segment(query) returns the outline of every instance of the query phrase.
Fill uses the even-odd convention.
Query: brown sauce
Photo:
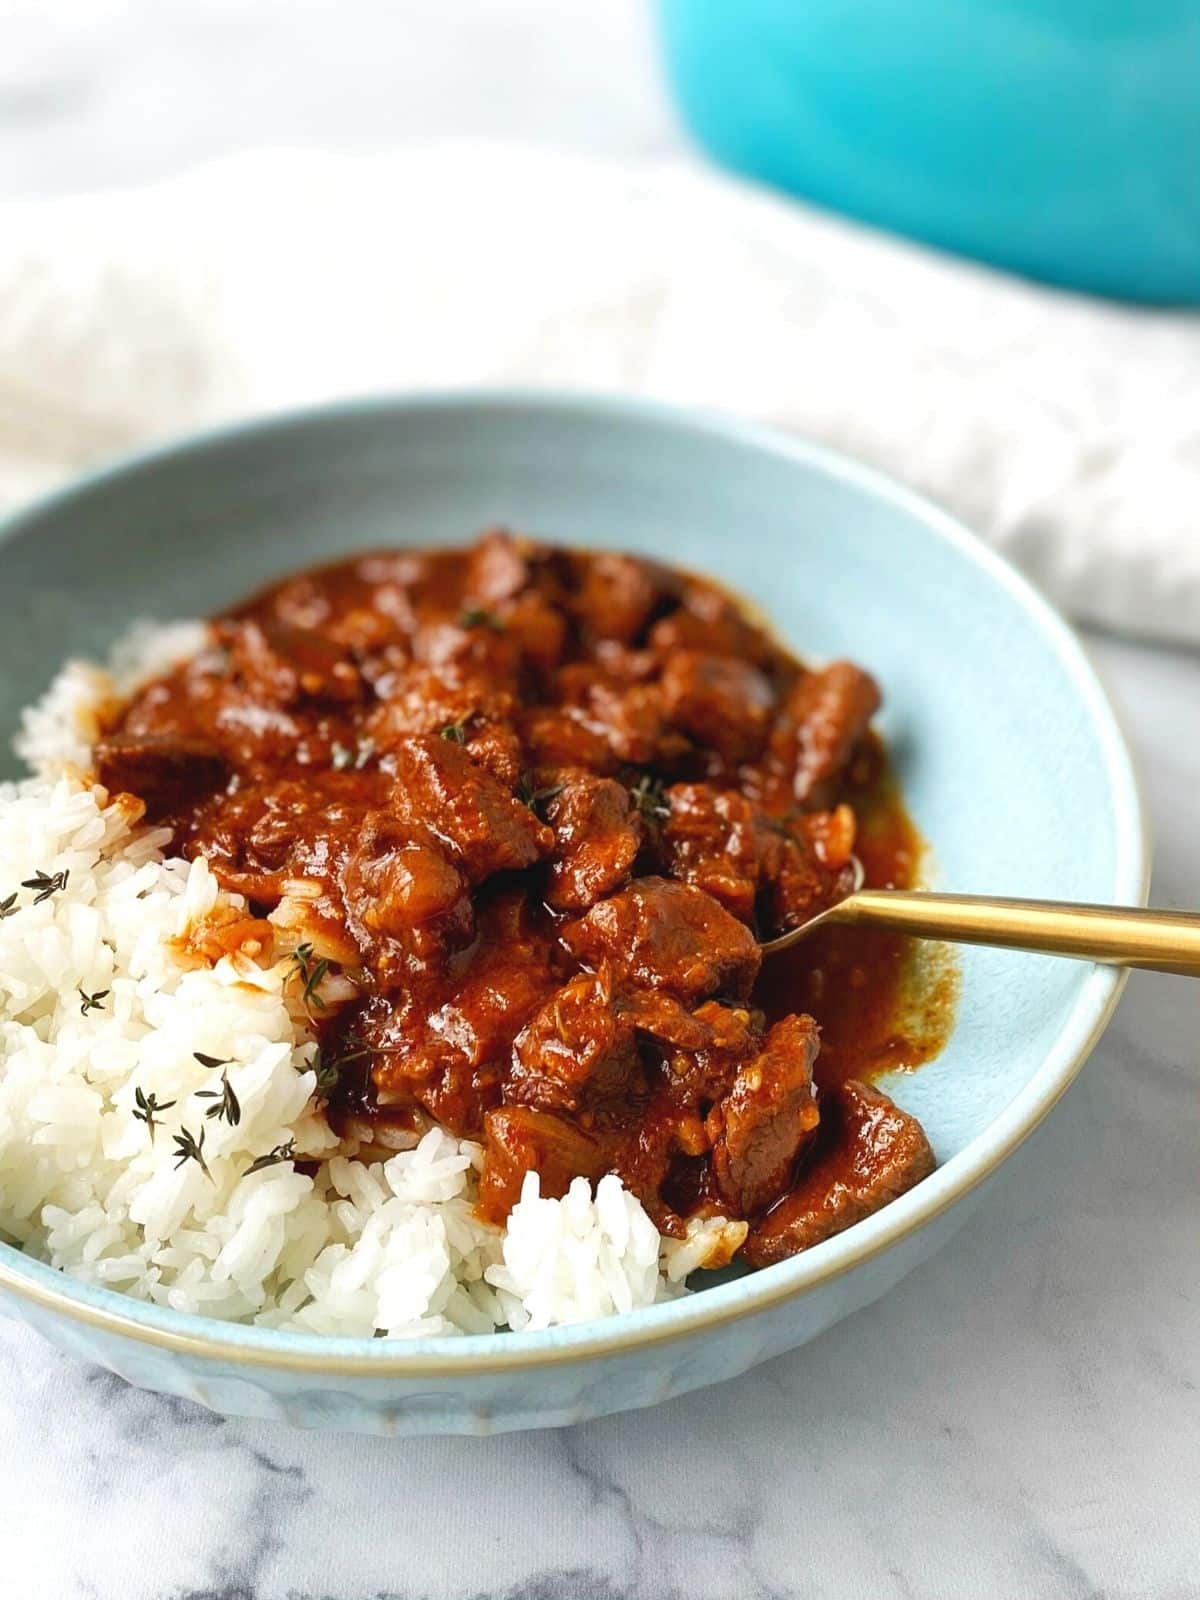
[[[950,954],[940,946],[918,945],[902,936],[870,929],[830,926],[817,931],[809,940],[766,961],[756,989],[756,999],[771,1019],[798,1009],[814,1013],[822,1022],[822,1043],[814,1075],[820,1088],[832,1088],[849,1079],[871,1081],[881,1073],[914,1069],[940,1053],[952,1028],[958,976]],[[852,799],[859,824],[855,852],[863,864],[865,885],[877,888],[919,888],[926,845],[908,814],[899,789],[888,768],[886,752],[880,744],[873,750],[869,771]]]
[[[715,584],[635,557],[567,551],[493,531],[467,550],[377,552],[288,577],[214,622],[212,649],[136,693],[96,747],[97,772],[109,788],[138,795],[187,856],[203,855],[222,884],[250,902],[238,935],[287,959],[322,1052],[328,1116],[350,1148],[387,1147],[387,1130],[440,1124],[485,1144],[481,1208],[501,1220],[531,1169],[550,1193],[615,1170],[665,1230],[679,1233],[696,1211],[745,1220],[748,1258],[774,1259],[882,1203],[926,1174],[933,1158],[916,1122],[856,1081],[928,1059],[948,1027],[949,987],[920,980],[901,940],[832,927],[760,969],[759,941],[820,911],[849,891],[856,853],[872,886],[914,884],[922,849],[871,725],[880,690],[849,661],[814,670],[789,653]],[[854,1207],[810,1204],[809,1191],[853,1167]],[[195,949],[216,959],[236,930]]]

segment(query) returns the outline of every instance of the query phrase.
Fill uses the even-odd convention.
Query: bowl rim
[[[334,1376],[413,1379],[501,1372],[621,1355],[670,1340],[687,1338],[774,1308],[849,1273],[932,1223],[987,1179],[1033,1133],[1074,1080],[1113,1014],[1128,972],[1096,965],[1084,980],[1051,1048],[1028,1083],[976,1138],[916,1187],[864,1221],[794,1258],[695,1294],[601,1320],[532,1332],[427,1337],[401,1341],[310,1334],[229,1323],[138,1300],[99,1286],[80,1282],[0,1242],[0,1289],[73,1321],[204,1361]],[[1076,632],[1020,572],[948,512],[890,476],[820,443],[721,412],[611,393],[512,387],[378,393],[294,408],[198,431],[122,457],[26,504],[0,519],[0,550],[24,528],[152,469],[325,422],[397,416],[564,414],[604,424],[638,424],[654,430],[697,435],[807,468],[915,517],[1015,601],[1061,659],[1101,747],[1117,823],[1114,900],[1144,905],[1150,875],[1150,843],[1138,775],[1115,710]]]

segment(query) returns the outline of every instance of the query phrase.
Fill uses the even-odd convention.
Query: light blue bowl
[[[700,141],[720,162],[855,216],[1050,282],[1152,302],[1200,303],[1200,0],[767,0],[657,0],[666,64],[684,117]]]
[[[277,572],[366,545],[460,541],[494,519],[571,543],[635,548],[716,575],[753,598],[800,649],[819,658],[847,652],[877,672],[887,690],[884,722],[916,820],[936,850],[938,880],[957,888],[1132,902],[1142,900],[1148,859],[1131,763],[1109,707],[1073,634],[1013,571],[947,516],[875,474],[827,452],[753,427],[629,401],[519,395],[402,398],[350,404],[220,432],[101,473],[11,519],[0,532],[0,737],[68,653],[100,652],[136,614],[163,618],[209,612]],[[928,1127],[941,1164],[935,1175],[875,1217],[792,1261],[620,1319],[543,1333],[394,1343],[285,1334],[192,1318],[74,1282],[11,1249],[0,1246],[0,1309],[25,1319],[56,1344],[139,1385],[191,1398],[225,1413],[284,1419],[306,1426],[394,1433],[480,1432],[559,1424],[651,1403],[734,1375],[806,1341],[880,1295],[940,1246],[981,1201],[997,1169],[1062,1095],[1103,1028],[1121,985],[1111,969],[977,950],[964,954],[962,1000],[952,1040],[939,1059],[890,1086]]]

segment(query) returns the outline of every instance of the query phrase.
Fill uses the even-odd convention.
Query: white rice
[[[482,1149],[435,1129],[385,1161],[371,1164],[342,1156],[314,1098],[313,1041],[296,996],[292,960],[253,942],[215,960],[195,954],[197,936],[250,915],[240,897],[222,892],[205,863],[163,857],[167,833],[145,828],[127,798],[114,801],[88,777],[89,750],[105,708],[138,680],[204,647],[204,626],[184,623],[165,630],[140,629],[105,668],[71,662],[23,723],[16,748],[37,776],[0,787],[0,1235],[75,1277],[188,1312],[325,1334],[403,1337],[543,1327],[607,1316],[679,1294],[691,1270],[729,1260],[746,1227],[717,1218],[693,1223],[686,1241],[665,1241],[616,1177],[574,1182],[563,1200],[543,1199],[532,1173],[504,1231],[484,1224],[474,1212]],[[210,1115],[224,1074],[241,1110],[238,1123]],[[179,1157],[183,1130],[202,1143],[203,1162]],[[254,1161],[280,1148],[295,1154],[250,1173]],[[46,892],[22,884],[40,875],[56,884]],[[229,1065],[205,1067],[196,1052]],[[155,1104],[153,1136],[143,1113]]]

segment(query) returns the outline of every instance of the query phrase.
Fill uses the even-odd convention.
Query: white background
[[[733,1384],[646,1413],[539,1436],[407,1443],[303,1435],[233,1422],[142,1394],[57,1356],[11,1324],[0,1324],[0,1592],[27,1600],[355,1600],[478,1595],[523,1600],[821,1596],[1079,1597],[1170,1599],[1200,1594],[1200,1429],[1198,993],[1184,981],[1135,975],[1105,1041],[1040,1137],[1019,1155],[990,1207],[943,1254],[886,1299],[807,1348]],[[0,0],[0,193],[50,194],[159,176],[214,154],[261,142],[368,148],[447,135],[517,136],[635,159],[678,152],[682,141],[660,91],[643,7],[632,0],[420,0],[341,3]],[[1200,906],[1200,667],[1194,657],[1094,638],[1140,752],[1157,843],[1156,899]]]
[[[462,136],[534,139],[562,148],[634,157],[667,153],[679,146],[674,120],[663,99],[650,37],[648,5],[637,0],[243,0],[0,0],[0,194],[61,191],[163,176],[188,163],[253,144],[281,143],[362,149]]]

